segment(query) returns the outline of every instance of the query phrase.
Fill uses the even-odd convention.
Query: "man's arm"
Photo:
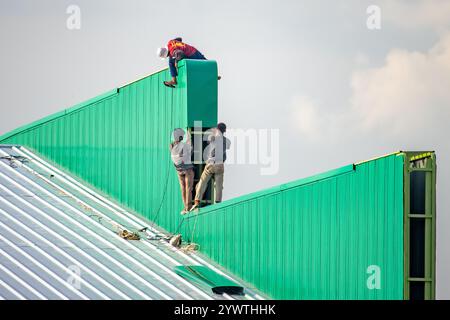
[[[192,149],[192,144],[191,135],[188,129],[186,132],[186,136],[187,136],[185,144],[186,144],[186,154],[192,155],[193,150]]]
[[[231,142],[228,138],[224,137],[225,139],[226,148],[227,150],[230,149],[231,143]]]
[[[185,54],[184,54],[183,50],[179,49],[175,50],[174,49],[172,56],[175,60],[177,62],[185,58]]]

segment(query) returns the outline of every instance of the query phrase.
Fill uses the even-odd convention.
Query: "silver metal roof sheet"
[[[168,235],[156,226],[124,208],[25,148],[18,146],[0,146],[0,299],[188,299],[263,299],[259,293],[198,253],[188,253],[170,246],[163,238]],[[204,265],[244,286],[245,296],[216,295],[207,287],[198,286],[176,274],[172,268],[181,265]],[[147,227],[145,234],[154,240],[149,240],[143,235],[140,240],[125,240],[118,235],[118,231],[123,229],[134,231]]]

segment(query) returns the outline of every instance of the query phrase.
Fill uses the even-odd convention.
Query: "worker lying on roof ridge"
[[[174,88],[177,83],[177,78],[178,74],[177,67],[179,61],[185,59],[203,60],[207,60],[203,54],[194,47],[183,42],[181,37],[168,41],[167,47],[162,47],[157,50],[157,54],[161,59],[169,58],[169,68],[172,79],[171,81],[165,81],[163,82],[166,86]],[[220,81],[220,76],[218,78]]]
[[[224,171],[224,163],[226,160],[226,150],[230,148],[231,142],[228,138],[224,137],[224,133],[226,132],[226,125],[223,123],[219,123],[216,128],[214,128],[208,137],[209,144],[206,149],[207,156],[206,165],[201,176],[196,188],[195,202],[190,211],[198,208],[205,192],[209,181],[212,176],[214,176],[215,184],[215,202],[219,204],[222,200],[223,181]]]
[[[177,172],[179,180],[182,195],[182,199],[184,204],[184,208],[181,212],[181,214],[187,213],[190,209],[191,204],[192,200],[192,195],[194,176],[194,167],[191,161],[192,149],[191,141],[188,133],[186,143],[182,141],[186,132],[182,128],[178,128],[173,131],[173,135],[174,141],[170,145],[171,157]]]

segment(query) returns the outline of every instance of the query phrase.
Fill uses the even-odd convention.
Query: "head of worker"
[[[217,125],[217,129],[223,134],[226,132],[226,128],[227,128],[225,123],[220,123]]]
[[[185,133],[185,131],[181,128],[176,128],[173,132],[173,137],[175,142],[181,142],[183,140]]]
[[[169,54],[169,50],[165,47],[161,47],[157,49],[157,56],[162,59],[166,59],[167,58]]]
[[[208,142],[212,142],[216,140],[216,137],[223,136],[223,135],[226,131],[226,125],[223,123],[219,123],[215,128],[208,130],[208,134],[207,139]]]

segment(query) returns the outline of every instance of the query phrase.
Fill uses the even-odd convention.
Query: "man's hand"
[[[184,53],[182,50],[174,50],[173,55],[172,53],[173,58],[175,61],[176,62],[177,62],[185,58]]]

